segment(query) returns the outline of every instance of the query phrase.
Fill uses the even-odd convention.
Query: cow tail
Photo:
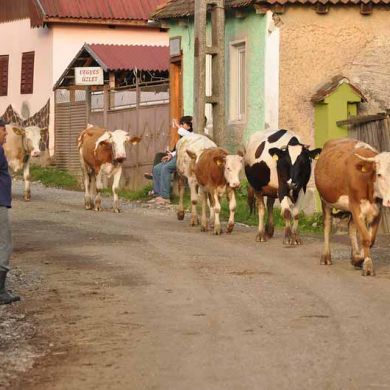
[[[249,207],[250,213],[251,216],[254,212],[256,204],[256,199],[254,190],[248,183],[247,194],[247,202]]]

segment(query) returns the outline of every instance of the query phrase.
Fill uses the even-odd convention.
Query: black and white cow
[[[262,242],[272,237],[274,232],[273,213],[273,207],[276,197],[280,201],[282,215],[285,221],[285,233],[284,244],[295,245],[302,243],[298,232],[298,216],[301,205],[311,173],[312,160],[320,154],[321,149],[309,150],[307,146],[301,143],[296,135],[290,131],[282,129],[255,133],[251,136],[248,142],[244,159],[245,163],[245,172],[251,188],[248,191],[248,203],[253,207],[255,196],[257,200],[259,219],[258,233],[256,240]],[[267,196],[268,221],[264,229],[264,217],[265,211],[264,196]]]

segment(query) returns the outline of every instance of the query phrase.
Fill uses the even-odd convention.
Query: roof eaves
[[[95,52],[90,46],[89,44],[85,44],[83,48],[90,54],[103,69],[106,72],[110,70],[107,66],[102,60]]]

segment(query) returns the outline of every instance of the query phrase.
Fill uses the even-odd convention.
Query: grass
[[[69,190],[80,190],[80,186],[78,181],[76,177],[70,174],[69,172],[52,167],[45,168],[37,166],[30,166],[30,172],[31,180],[40,182],[47,187],[63,188]]]
[[[68,172],[52,167],[45,168],[37,166],[32,166],[30,172],[32,181],[38,181],[48,187],[52,187],[61,188],[69,190],[81,190],[79,182],[77,178]],[[250,215],[249,208],[247,204],[247,192],[248,184],[245,180],[240,188],[236,193],[236,198],[237,204],[235,216],[235,221],[252,226],[258,226],[258,217],[257,212]],[[318,233],[322,231],[322,216],[319,212],[312,215],[307,215],[301,213],[299,221],[299,230],[305,232]],[[145,201],[150,198],[148,192],[152,189],[152,185],[150,184],[137,191],[132,191],[124,189],[119,191],[119,196],[124,199],[131,201]],[[280,213],[280,208],[274,208],[274,223],[277,228],[284,228],[284,221]],[[222,202],[222,207],[221,216],[224,220],[228,219],[229,214],[228,201],[224,198]],[[191,205],[190,197],[187,189],[185,194],[184,203],[185,209],[189,209]],[[111,195],[111,188],[105,188],[102,192],[107,195]],[[173,204],[178,204],[178,197],[173,195],[172,200]]]
[[[236,191],[236,201],[237,203],[235,215],[235,221],[241,223],[251,226],[258,226],[258,215],[256,210],[253,214],[250,214],[249,208],[247,202],[247,192],[248,184],[245,180],[238,191]],[[299,221],[299,230],[303,232],[316,233],[322,232],[322,213],[315,213],[312,215],[306,215],[301,211]],[[277,228],[284,228],[284,220],[281,215],[280,208],[274,208],[274,223]],[[227,201],[225,197],[222,202],[221,218],[227,220],[229,216],[229,209]],[[190,209],[191,205],[189,194],[186,192],[184,200],[184,205],[186,209]],[[173,203],[178,203],[178,197],[173,197],[172,199]]]

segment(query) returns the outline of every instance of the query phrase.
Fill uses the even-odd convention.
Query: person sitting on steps
[[[176,170],[176,151],[174,150],[167,153],[161,160],[161,162],[153,167],[152,175],[153,181],[153,194],[155,197],[147,203],[166,204],[170,204],[171,176]],[[180,121],[174,120],[174,124],[178,129],[179,138],[190,136],[193,130],[192,125],[192,116],[183,116]]]

